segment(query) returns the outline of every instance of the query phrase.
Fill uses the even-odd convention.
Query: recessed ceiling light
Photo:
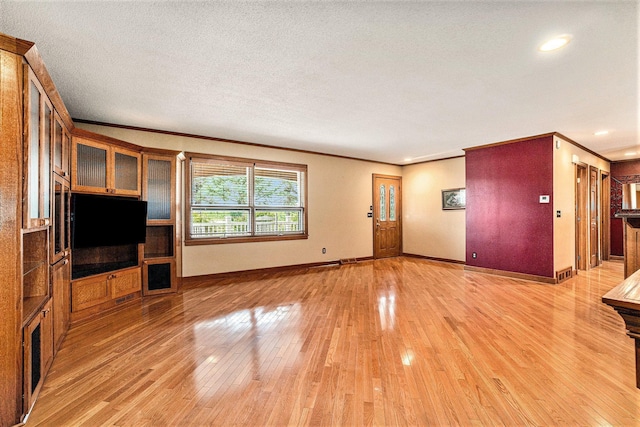
[[[572,36],[568,34],[563,34],[565,35],[560,35],[553,38],[547,41],[541,45],[538,49],[543,52],[551,51],[559,49],[565,46],[572,40]]]
[[[598,131],[593,134],[596,136],[603,136],[609,134],[609,131],[605,130],[600,130],[602,131]]]
[[[405,158],[404,160],[405,162],[409,162],[413,159],[411,158]]]
[[[628,152],[623,155],[627,156],[632,156],[638,154],[635,152]]]

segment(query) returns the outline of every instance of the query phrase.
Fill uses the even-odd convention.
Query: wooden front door
[[[381,258],[399,256],[402,252],[402,222],[401,207],[402,203],[401,192],[401,177],[381,175],[373,174],[373,210],[374,258]]]
[[[597,267],[599,258],[598,254],[599,242],[599,229],[598,208],[599,204],[598,193],[598,169],[594,167],[590,167],[589,194],[589,198],[590,240],[590,267]]]

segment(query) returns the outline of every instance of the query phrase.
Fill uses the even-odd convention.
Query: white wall
[[[268,148],[183,137],[78,123],[78,127],[142,146],[200,153],[304,164],[308,165],[308,202],[309,238],[304,240],[183,246],[182,263],[182,272],[185,277],[337,260],[346,258],[369,257],[373,255],[372,219],[367,217],[372,200],[372,173],[401,176],[402,168],[397,166]],[[322,247],[327,249],[326,254],[322,254]]]
[[[465,187],[465,161],[463,157],[406,166],[403,170],[403,249],[405,253],[452,260],[465,261],[465,210],[442,210],[441,190],[446,189]]]

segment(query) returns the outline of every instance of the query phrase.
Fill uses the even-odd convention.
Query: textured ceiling
[[[0,0],[0,32],[35,42],[73,118],[181,132],[402,164],[463,154],[463,148],[556,131],[613,160],[626,158],[623,153],[638,150],[638,3],[632,2],[269,2],[148,2],[92,1],[16,2]],[[545,54],[536,49],[549,36],[571,33],[574,40],[563,50]],[[609,129],[608,136],[596,137],[594,131]]]

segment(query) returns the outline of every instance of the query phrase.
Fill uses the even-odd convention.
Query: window
[[[187,235],[186,244],[201,244],[294,239],[307,238],[306,197],[306,181],[307,169],[306,165],[279,163],[193,154],[186,154],[187,202]]]

